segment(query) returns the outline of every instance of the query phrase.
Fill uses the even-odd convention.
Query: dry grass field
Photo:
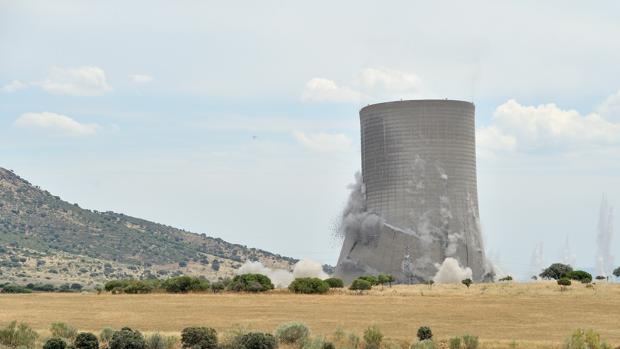
[[[513,347],[522,348],[559,348],[564,338],[577,328],[593,328],[615,347],[620,345],[620,284],[599,284],[590,289],[579,283],[562,292],[554,282],[537,283],[477,284],[468,289],[461,285],[436,285],[431,288],[423,285],[378,288],[361,296],[347,291],[338,291],[325,295],[297,295],[278,290],[267,294],[188,294],[184,295],[162,294],[139,295],[51,294],[0,295],[0,326],[12,320],[25,321],[43,334],[52,322],[65,322],[80,329],[97,332],[105,326],[119,327],[128,326],[147,332],[177,333],[184,327],[195,325],[208,325],[222,332],[236,324],[247,326],[253,329],[272,332],[278,324],[289,321],[305,322],[315,334],[331,336],[338,328],[361,335],[365,328],[374,323],[380,327],[388,339],[396,341],[413,341],[418,326],[429,325],[438,339],[446,339],[452,336],[468,333],[479,336],[484,348],[509,348]]]

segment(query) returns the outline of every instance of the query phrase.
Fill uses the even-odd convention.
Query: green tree
[[[615,269],[614,268],[613,275],[615,275],[613,276],[620,277],[620,267],[619,267]]]
[[[144,338],[140,332],[136,330],[133,330],[130,328],[125,327],[119,331],[115,331],[110,342],[110,349],[145,349],[145,343]]]
[[[570,265],[559,263],[554,263],[545,269],[539,276],[544,279],[553,279],[558,280],[564,277],[566,277],[569,272],[574,271]]]
[[[243,335],[238,338],[235,342],[235,349],[277,349],[277,343],[274,336],[268,334],[257,332],[251,332]]]
[[[354,280],[350,286],[349,289],[350,290],[360,291],[369,290],[373,287],[369,281],[359,278],[355,280]]]
[[[228,289],[239,292],[245,291],[246,292],[261,292],[271,290],[275,288],[271,281],[267,276],[260,274],[242,274],[234,277],[228,286]]]
[[[423,326],[419,328],[417,332],[417,336],[420,341],[433,339],[432,338],[433,336],[431,328],[427,326]]]
[[[566,273],[566,277],[572,280],[580,281],[582,283],[590,283],[592,280],[592,276],[590,273],[580,270],[576,270]]]
[[[53,338],[48,339],[43,346],[43,349],[65,349],[67,345],[67,343],[61,338],[55,337],[51,337]]]
[[[333,277],[325,280],[324,281],[328,284],[330,288],[342,288],[344,287],[344,283],[342,279]]]
[[[329,291],[330,287],[328,283],[318,278],[296,278],[288,287],[290,291],[295,293],[310,294],[323,294]]]
[[[99,349],[99,343],[97,338],[94,334],[87,332],[81,332],[76,336],[73,344],[76,349]]]
[[[473,282],[470,278],[466,278],[468,279],[465,279],[461,281],[462,283],[463,284],[469,288]]]

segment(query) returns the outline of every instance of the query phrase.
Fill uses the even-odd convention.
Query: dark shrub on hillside
[[[119,331],[115,331],[110,342],[110,349],[145,349],[145,343],[144,338],[139,331],[128,328],[124,328]]]
[[[43,346],[43,349],[65,349],[67,345],[67,343],[62,339],[57,337],[53,337],[53,338],[48,339]]]
[[[580,270],[577,270],[566,273],[566,277],[569,279],[579,281],[582,283],[590,283],[592,280],[592,276],[590,273]]]
[[[274,336],[270,334],[261,333],[257,332],[251,332],[241,336],[236,342],[238,349],[273,349],[277,348],[277,344]]]
[[[432,331],[429,326],[423,326],[419,328],[417,332],[417,336],[420,341],[429,339],[428,340],[432,339],[433,336]]]
[[[32,293],[32,290],[25,287],[13,284],[9,284],[2,287],[2,293],[10,293],[14,294],[23,293]]]
[[[564,277],[557,280],[557,284],[564,287],[569,286],[572,284],[571,280],[565,277]]]
[[[359,279],[354,280],[348,289],[352,290],[361,291],[366,290],[370,290],[372,287],[371,283],[366,280],[358,278]]]
[[[141,294],[150,293],[154,287],[150,284],[144,281],[138,280],[129,279],[127,280],[112,280],[108,282],[104,285],[104,290],[115,293]]]
[[[332,277],[325,280],[324,281],[328,284],[330,288],[342,288],[344,287],[344,283],[342,279]]]
[[[229,290],[240,292],[261,292],[270,290],[274,288],[274,287],[271,281],[267,276],[260,274],[244,274],[242,275],[238,275],[234,277],[228,287]]]
[[[572,266],[560,263],[554,263],[544,270],[539,276],[545,279],[553,279],[558,280],[564,277],[566,277],[569,272],[573,271]]]
[[[217,349],[217,333],[214,329],[206,327],[190,327],[182,330],[181,335],[181,340],[183,348],[202,349]]]
[[[183,293],[192,292],[205,291],[209,289],[209,282],[205,279],[201,279],[196,277],[184,276],[170,278],[163,282],[162,286],[167,292],[174,293]]]
[[[74,341],[74,347],[77,349],[98,349],[99,347],[99,343],[97,338],[94,334],[87,332],[80,332],[76,337]]]
[[[289,286],[289,290],[296,293],[311,294],[322,294],[327,293],[330,287],[328,283],[318,278],[296,278]]]

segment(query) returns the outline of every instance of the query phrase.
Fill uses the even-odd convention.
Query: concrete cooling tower
[[[441,263],[448,257],[456,259],[461,266],[471,268],[474,280],[480,281],[491,277],[490,270],[485,270],[486,265],[479,223],[477,191],[475,140],[475,108],[472,103],[452,100],[412,100],[374,104],[360,110],[362,158],[362,174],[353,190],[340,227],[344,240],[336,271],[337,275],[349,281],[359,275],[386,273],[393,275],[400,282],[424,282],[432,279]]]

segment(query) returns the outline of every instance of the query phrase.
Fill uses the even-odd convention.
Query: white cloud
[[[362,94],[350,88],[338,86],[334,81],[323,78],[314,78],[307,82],[304,90],[302,94],[302,100],[309,102],[359,102],[362,98]]]
[[[15,120],[14,124],[19,127],[28,128],[46,129],[51,131],[55,131],[69,135],[78,136],[85,136],[94,135],[100,127],[96,124],[83,124],[67,116],[49,112],[42,112],[40,113],[27,113],[23,114]]]
[[[145,74],[133,74],[128,76],[133,83],[140,84],[144,84],[152,82],[154,80],[153,76]]]
[[[606,119],[611,121],[620,122],[620,90],[608,97],[599,107],[597,111],[600,115]]]
[[[101,68],[93,66],[82,66],[84,67],[71,68],[52,67],[47,78],[43,81],[33,83],[40,86],[46,91],[53,94],[83,96],[97,96],[102,95],[111,90],[111,88],[107,83],[105,73]]]
[[[319,132],[321,133],[308,134],[298,131],[293,133],[293,135],[298,142],[307,148],[318,151],[349,151],[352,147],[352,141],[346,135],[342,134]]]
[[[27,88],[27,84],[24,83],[18,80],[13,80],[8,84],[2,87],[3,92],[10,93]]]
[[[584,116],[574,110],[563,110],[552,103],[535,106],[524,106],[513,100],[509,100],[496,109],[490,126],[479,129],[477,133],[479,146],[485,150],[496,151],[511,150],[524,151],[547,150],[566,150],[591,146],[620,144],[620,123],[615,123],[607,120],[597,113],[591,113]]]
[[[302,100],[308,102],[368,102],[376,100],[386,100],[407,99],[428,97],[432,95],[425,87],[422,81],[417,75],[392,69],[378,68],[365,68],[352,80],[351,87],[338,85],[335,81],[324,78],[314,78],[307,82],[304,90],[302,94]]]

